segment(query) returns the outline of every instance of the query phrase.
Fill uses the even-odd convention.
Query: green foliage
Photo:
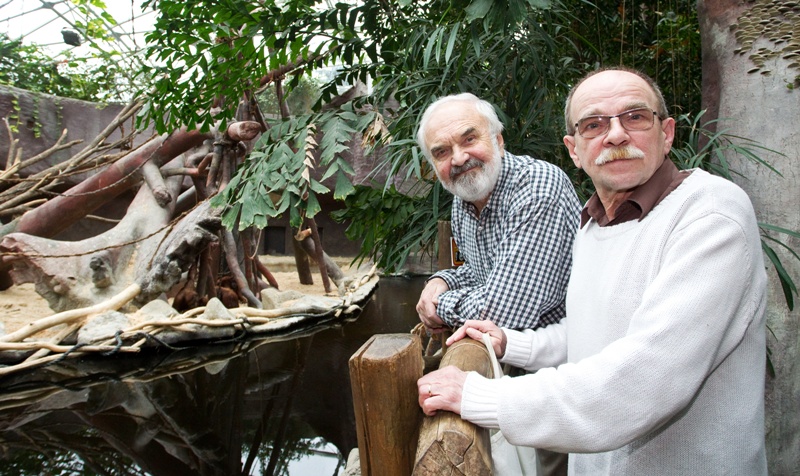
[[[319,82],[312,78],[301,76],[297,85],[286,94],[285,101],[291,113],[296,115],[312,113],[314,105],[320,97]],[[280,116],[280,107],[277,96],[274,88],[267,88],[257,96],[259,106],[263,113]]]
[[[573,0],[568,2],[574,19],[570,26],[570,34],[578,53],[572,58],[582,70],[589,71],[599,66],[623,65],[642,70],[654,79],[661,88],[672,115],[676,116],[684,112],[700,110],[701,94],[701,46],[696,2],[689,0],[677,0],[657,2],[621,2],[617,0],[599,0],[589,1]]]
[[[418,186],[431,188],[429,194],[401,194],[393,185],[382,191],[379,187],[357,186],[355,193],[345,199],[345,208],[332,214],[335,219],[349,222],[346,234],[351,240],[362,240],[362,250],[355,260],[370,259],[383,269],[400,269],[404,265],[410,250],[416,250],[426,243],[433,242],[436,238],[437,227],[430,227],[428,223],[435,223],[439,220],[449,220],[449,207],[453,196],[445,192],[438,182],[421,182]]]
[[[336,32],[326,33],[329,27],[326,23],[318,24],[317,14],[312,1],[270,2],[239,0],[185,2],[176,0],[160,0],[157,4],[159,12],[154,29],[147,37],[149,46],[145,55],[155,61],[156,66],[146,67],[142,74],[154,78],[154,90],[150,93],[151,105],[143,119],[152,121],[158,131],[169,131],[184,126],[208,131],[218,120],[223,128],[234,116],[239,99],[248,91],[256,89],[269,71],[286,66],[286,73],[297,72],[315,58],[319,67],[331,59],[328,50],[336,48],[334,39],[316,41]],[[214,106],[221,106],[220,112],[214,117],[210,112]]]
[[[743,157],[756,164],[766,167],[776,174],[782,175],[759,155],[765,152],[780,155],[784,155],[779,152],[769,149],[752,140],[727,133],[727,129],[719,129],[723,120],[702,121],[705,110],[693,116],[686,114],[679,116],[676,120],[677,128],[684,130],[685,140],[671,149],[672,159],[680,169],[699,168],[732,181],[734,175],[742,175],[730,167],[727,157],[732,153]],[[770,235],[769,231],[800,239],[800,233],[766,223],[759,223],[763,251],[777,273],[788,309],[793,311],[794,297],[798,291],[793,279],[784,267],[779,257],[769,243],[782,247],[800,261],[800,255],[783,242]]]
[[[334,198],[343,199],[352,193],[353,187],[347,176],[354,173],[352,167],[341,155],[357,129],[365,126],[361,123],[372,121],[373,113],[357,114],[347,105],[343,109],[316,114],[295,116],[272,123],[269,131],[261,136],[251,153],[226,188],[211,201],[213,206],[228,206],[223,213],[223,224],[227,227],[242,230],[252,226],[265,228],[269,219],[289,211],[291,225],[298,228],[305,218],[313,218],[321,209],[316,195],[331,191],[320,182],[335,176]],[[318,166],[325,171],[319,181],[312,173]],[[317,134],[318,124],[322,125],[321,134]],[[322,141],[317,144],[318,135]]]
[[[130,65],[125,64],[118,53],[95,50],[89,57],[76,57],[68,52],[57,59],[49,55],[38,45],[24,45],[21,40],[11,40],[5,33],[0,33],[0,83],[31,91],[55,95],[61,97],[97,102],[104,102],[120,99],[130,94],[127,79],[130,75]]]

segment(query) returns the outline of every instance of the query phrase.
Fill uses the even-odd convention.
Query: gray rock
[[[108,311],[97,316],[88,321],[78,332],[77,341],[78,345],[85,344],[98,343],[113,338],[116,333],[125,329],[131,326],[130,319],[124,314],[117,311]]]
[[[225,339],[233,337],[236,331],[234,326],[222,326],[218,327],[195,324],[185,324],[180,328],[165,328],[163,332],[159,333],[158,338],[162,341],[170,344],[190,340],[202,340]],[[207,320],[231,320],[236,317],[224,306],[220,300],[216,298],[211,298],[207,304],[203,313],[197,318]]]
[[[262,304],[264,309],[276,309],[282,306],[283,303],[303,298],[306,295],[301,292],[293,290],[285,291],[280,291],[277,289],[270,287],[261,291],[261,296]]]
[[[178,311],[173,308],[167,301],[155,299],[149,302],[142,307],[138,312],[146,321],[159,319],[170,318],[179,315]]]
[[[212,320],[220,319],[227,320],[235,319],[235,317],[224,305],[218,298],[214,297],[209,300],[202,315],[202,318]]]

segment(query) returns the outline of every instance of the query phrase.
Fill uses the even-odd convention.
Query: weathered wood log
[[[416,382],[423,374],[422,350],[419,336],[410,334],[380,334],[372,337],[350,358],[349,364],[362,476],[406,476],[410,474],[414,461],[419,425],[423,415],[418,404]]]
[[[341,269],[323,249],[321,255],[323,265],[319,265],[320,253],[313,238],[311,229],[306,229],[298,232],[295,236],[295,240],[299,242],[302,248],[310,258],[317,263],[322,272],[323,266],[326,274],[334,283],[338,288],[346,277]],[[326,292],[331,291],[326,288]]]
[[[108,310],[116,310],[136,296],[140,291],[139,285],[133,284],[111,299],[94,305],[84,309],[73,309],[31,322],[18,330],[0,337],[0,342],[20,342],[24,339],[44,329],[60,324],[66,323],[94,314],[98,314]]]
[[[413,476],[465,475],[474,476],[492,474],[491,446],[488,430],[461,419],[459,415],[441,410],[435,416],[424,418],[420,431]],[[465,371],[476,371],[486,377],[492,377],[492,367],[488,352],[483,344],[471,339],[464,339],[453,344],[443,356],[440,367],[454,365]]]
[[[319,269],[324,288],[326,293],[330,293],[332,290],[329,277],[329,275],[333,273],[327,269],[327,263],[324,258],[325,253],[322,247],[319,231],[317,227],[316,222],[313,218],[306,218],[306,222],[309,226],[311,233],[312,242],[315,248],[314,250],[313,259],[317,264]],[[337,282],[337,288],[339,283]]]
[[[151,161],[147,161],[142,165],[141,172],[146,184],[150,189],[156,201],[162,208],[165,207],[172,202],[172,198],[164,181],[164,177],[161,172],[159,166],[155,163]]]
[[[106,168],[101,172],[83,181],[63,194],[52,199],[46,204],[27,213],[20,218],[14,231],[42,237],[53,237],[73,223],[139,182],[139,176],[132,173],[147,161],[152,161],[160,166],[184,152],[202,143],[208,136],[195,131],[180,130],[162,139],[153,141]]]
[[[239,121],[229,125],[226,132],[231,139],[237,141],[248,141],[256,138],[256,136],[262,132],[261,126],[258,122],[252,121]]]

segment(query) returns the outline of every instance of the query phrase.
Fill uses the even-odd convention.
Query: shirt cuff
[[[462,418],[482,427],[493,429],[499,429],[497,410],[497,405],[500,394],[500,389],[499,380],[495,379],[488,379],[475,372],[468,372],[462,391],[461,413]]]
[[[502,363],[511,365],[512,367],[525,368],[528,364],[532,352],[532,340],[530,336],[520,331],[511,330],[507,328],[502,329],[506,336],[506,348],[503,357],[498,359]]]
[[[520,331],[515,331],[503,328],[507,338],[506,351],[500,362],[524,369],[528,371],[534,371],[549,367],[556,367],[567,361],[566,318],[559,322],[534,330],[527,329]]]
[[[445,270],[441,270],[437,272],[432,275],[425,281],[426,283],[432,279],[439,278],[445,281],[450,291],[457,289],[459,287],[457,282],[455,278],[454,270],[450,269]]]

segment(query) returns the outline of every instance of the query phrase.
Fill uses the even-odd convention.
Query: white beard
[[[442,180],[441,176],[439,178],[444,188],[456,196],[467,202],[473,202],[482,200],[487,198],[494,188],[499,178],[502,164],[503,151],[499,146],[496,139],[492,138],[495,151],[495,155],[491,161],[485,162],[470,158],[460,167],[451,168],[451,177],[447,180]],[[476,168],[481,168],[477,172],[453,177],[453,171],[459,173]]]

